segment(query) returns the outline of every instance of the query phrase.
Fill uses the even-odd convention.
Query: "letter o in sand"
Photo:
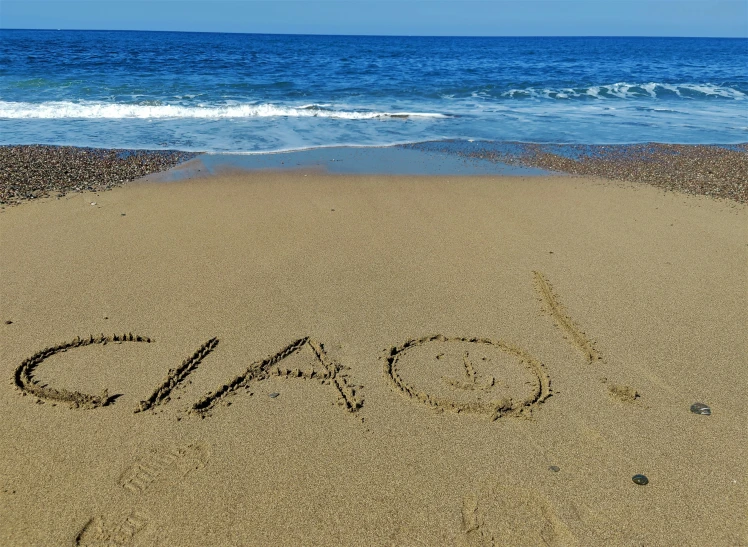
[[[507,343],[483,338],[465,338],[436,335],[408,341],[398,347],[391,348],[385,359],[385,373],[395,387],[408,397],[433,408],[459,412],[486,414],[493,420],[503,416],[527,414],[551,395],[550,380],[542,363],[523,350]]]

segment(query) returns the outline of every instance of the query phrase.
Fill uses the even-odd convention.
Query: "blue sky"
[[[0,28],[17,28],[160,30],[266,33],[508,36],[517,35],[679,36],[748,37],[748,0],[253,0],[215,1],[139,0],[0,0]]]

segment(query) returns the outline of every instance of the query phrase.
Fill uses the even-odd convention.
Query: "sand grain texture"
[[[92,198],[86,194],[24,203],[0,213],[0,483],[0,545],[523,545],[748,545],[748,435],[747,430],[748,212],[743,205],[588,179],[330,176],[309,172],[235,174],[168,184],[133,183]],[[106,395],[73,408],[49,392]],[[694,401],[709,404],[712,416],[698,416],[688,410]],[[37,354],[41,357],[21,372],[27,395],[16,384],[18,367]],[[387,363],[396,353],[401,386],[389,375]],[[113,332],[151,338],[153,343],[131,343]],[[104,334],[106,342],[60,347]],[[630,477],[644,473],[650,484],[638,487]],[[538,291],[539,274],[550,292]]]

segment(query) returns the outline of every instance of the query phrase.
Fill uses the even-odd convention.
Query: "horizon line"
[[[748,36],[718,36],[652,35],[596,35],[592,34],[544,35],[536,34],[498,35],[458,35],[436,34],[352,34],[304,33],[258,32],[224,31],[178,30],[128,29],[116,29],[58,28],[12,28],[0,27],[0,31],[50,31],[55,32],[60,31],[83,32],[142,32],[165,33],[202,34],[226,34],[272,36],[365,37],[414,38],[648,38],[671,39],[723,39],[748,40]]]

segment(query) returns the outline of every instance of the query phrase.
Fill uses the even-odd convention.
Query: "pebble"
[[[270,393],[269,396],[271,398],[277,398],[279,395],[279,393],[273,392],[274,393]]]
[[[9,325],[13,323],[13,321],[11,320],[6,320],[5,323],[7,325]]]
[[[560,467],[555,465],[550,465],[548,469],[553,472],[558,472],[560,471]]]
[[[641,474],[637,474],[632,477],[632,481],[636,484],[639,485],[647,485],[649,481],[647,477],[645,475]]]
[[[748,143],[729,146],[669,144],[658,143],[607,145],[560,145],[521,143],[491,143],[455,151],[461,156],[578,175],[588,175],[611,179],[649,184],[663,189],[748,203]],[[95,191],[105,190],[153,173],[167,170],[194,157],[196,153],[176,151],[104,149],[41,145],[2,145],[0,149],[0,205],[14,204],[42,197],[62,196],[70,192]],[[406,146],[410,148],[433,147],[433,142]],[[443,152],[456,152],[445,143]]]
[[[403,147],[458,154],[462,157],[488,160],[494,162],[585,176],[594,176],[614,180],[644,183],[668,190],[690,194],[729,199],[742,203],[748,203],[748,143],[726,146],[652,143],[638,144],[596,145],[509,143],[482,144],[468,148],[460,147],[459,141],[440,143],[422,143]]]
[[[691,405],[690,410],[693,413],[701,415],[711,415],[711,410],[709,406],[703,403],[695,403]]]
[[[65,146],[33,145],[2,145],[0,149],[0,205],[16,204],[38,198],[53,196],[60,197],[70,192],[97,191],[105,190],[153,173],[167,170],[196,156],[196,153],[175,151],[102,149]]]

